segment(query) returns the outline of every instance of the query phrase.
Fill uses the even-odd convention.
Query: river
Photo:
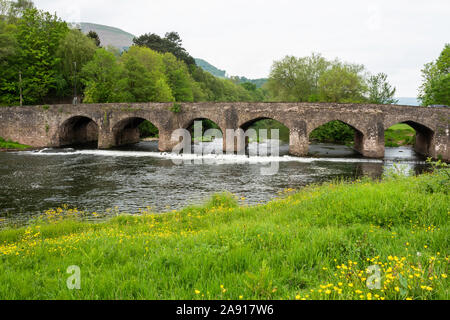
[[[103,212],[108,208],[118,208],[119,212],[137,213],[140,208],[150,207],[157,213],[181,208],[191,204],[201,204],[212,194],[223,191],[229,191],[242,198],[241,202],[250,205],[268,201],[287,188],[298,189],[309,184],[328,181],[338,178],[356,179],[363,176],[380,177],[385,169],[396,163],[402,164],[406,170],[419,173],[427,169],[424,157],[418,155],[410,148],[387,148],[384,160],[364,159],[348,147],[323,144],[311,145],[311,157],[301,158],[287,156],[288,145],[281,145],[280,155],[275,157],[224,155],[213,155],[202,157],[195,157],[196,163],[174,164],[173,159],[189,159],[188,155],[182,156],[157,152],[157,142],[151,141],[113,150],[46,149],[37,151],[12,152],[0,153],[0,226],[26,223],[46,210],[66,204],[81,210]],[[274,175],[261,175],[261,169],[270,165],[272,160],[278,167],[278,173]],[[219,147],[222,142],[202,143],[202,148]],[[258,147],[254,142],[249,149]],[[203,163],[199,160],[210,160]]]

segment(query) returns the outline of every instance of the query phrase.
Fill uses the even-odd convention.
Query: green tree
[[[298,58],[291,56],[286,56],[283,60],[274,62],[267,85],[272,98],[278,101],[306,102],[307,101],[317,101],[319,90],[319,86],[318,82],[321,75],[326,71],[330,64],[328,61],[319,54],[313,54],[309,57]]]
[[[0,19],[0,63],[3,63],[7,61],[9,57],[13,56],[17,51],[16,31],[16,27],[12,24],[8,24],[8,23]]]
[[[129,85],[132,85],[134,94],[137,101],[147,101],[170,102],[175,100],[165,72],[166,67],[163,60],[163,55],[145,47],[132,46],[129,51],[123,54],[121,60],[128,74],[127,74]]]
[[[361,73],[365,70],[363,65],[345,64],[337,61],[333,63],[332,67],[323,73],[320,77],[318,82],[319,88],[319,97],[320,101],[327,102],[350,103],[360,103],[365,101],[364,95],[367,89],[364,76]]]
[[[87,37],[91,38],[94,42],[97,47],[101,47],[101,41],[98,34],[94,31],[93,32],[92,30],[87,33]]]
[[[428,63],[422,71],[423,83],[419,90],[419,98],[421,101],[423,106],[434,105],[432,104],[450,105],[450,44],[446,44],[438,59],[434,62]]]
[[[18,46],[16,36],[17,28],[12,24],[8,24],[6,21],[0,20],[0,105],[10,105],[17,104],[19,97],[17,93],[17,84],[14,79],[18,80],[18,72],[17,68],[12,67],[18,50]]]
[[[60,43],[56,55],[59,60],[61,73],[64,79],[64,85],[62,89],[69,89],[65,94],[72,91],[70,89],[74,86],[81,89],[81,81],[79,75],[75,80],[75,75],[80,73],[85,64],[92,60],[97,48],[92,39],[83,34],[81,31],[75,29],[70,31]]]
[[[10,87],[15,87],[18,97],[18,73],[22,72],[23,84],[22,82],[24,101],[27,104],[42,103],[50,92],[54,91],[58,86],[58,72],[59,60],[56,54],[60,42],[69,31],[67,24],[59,19],[54,15],[35,9],[28,9],[23,12],[22,18],[18,19],[16,36],[18,49],[14,59],[10,61],[9,67],[13,72],[13,76],[6,80]]]
[[[177,101],[190,102],[194,101],[194,94],[192,88],[192,80],[189,72],[186,66],[183,61],[178,60],[175,56],[170,53],[165,53],[163,56],[163,61],[165,65],[167,80],[168,78],[168,83],[176,100]]]
[[[378,73],[380,74],[370,76],[367,82],[368,84],[368,99],[370,103],[377,104],[394,104],[398,103],[398,100],[394,98],[396,90],[396,88],[391,86],[387,80],[387,75],[383,73]]]
[[[81,73],[82,78],[82,82],[85,86],[84,98],[84,102],[89,103],[101,103],[124,102],[133,102],[134,98],[132,94],[128,90],[128,80],[126,76],[126,72],[113,53],[109,52],[102,48],[96,50],[93,59],[84,66]]]
[[[145,34],[137,38],[133,38],[134,45],[146,47],[161,53],[169,53],[173,54],[176,58],[183,61],[188,65],[195,65],[195,60],[187,52],[182,46],[182,41],[178,33],[173,32],[166,33],[164,38],[162,38],[158,35],[151,33]]]

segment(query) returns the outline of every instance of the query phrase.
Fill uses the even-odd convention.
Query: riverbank
[[[32,147],[25,145],[20,144],[16,142],[14,142],[10,140],[7,141],[1,137],[0,138],[0,152],[5,151],[19,151],[28,150],[32,148]]]
[[[121,215],[103,223],[90,223],[77,221],[78,211],[66,208],[47,211],[45,220],[27,228],[0,231],[0,258],[2,269],[0,276],[0,299],[449,299],[448,262],[449,207],[448,176],[444,172],[413,177],[402,177],[394,175],[382,182],[367,180],[350,183],[340,182],[308,187],[296,193],[287,189],[283,197],[264,205],[248,207],[244,200],[230,195],[217,195],[203,206],[192,207],[164,214],[154,214],[148,209],[143,209],[140,216]],[[379,266],[382,278],[381,290],[369,290],[366,285],[368,276],[365,271],[368,266]],[[66,284],[68,266],[79,265],[81,272],[81,290],[68,290]]]

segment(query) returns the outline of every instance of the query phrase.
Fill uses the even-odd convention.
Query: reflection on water
[[[136,145],[108,151],[96,150],[52,149],[30,152],[0,153],[0,217],[4,221],[26,221],[48,209],[67,204],[82,210],[103,212],[107,208],[118,207],[121,212],[137,213],[138,209],[149,206],[158,212],[182,208],[190,204],[201,203],[214,192],[229,191],[247,199],[245,203],[252,204],[269,201],[285,188],[297,189],[309,184],[326,181],[341,177],[353,179],[363,176],[380,177],[384,169],[398,162],[417,173],[421,172],[427,168],[423,158],[418,156],[411,148],[387,148],[385,160],[363,159],[349,147],[323,144],[311,146],[312,157],[300,158],[288,156],[288,145],[281,146],[280,157],[263,157],[228,155],[213,155],[206,157],[213,161],[198,164],[186,163],[175,165],[171,159],[178,158],[188,158],[189,155],[160,154],[157,150],[157,142],[142,142]],[[260,169],[275,160],[279,163],[279,173],[272,176],[263,176]],[[216,141],[212,143],[204,143],[194,148],[213,148],[222,144]],[[258,145],[250,144],[249,153],[254,148],[258,149]]]

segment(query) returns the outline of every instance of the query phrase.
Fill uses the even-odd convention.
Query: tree
[[[438,59],[434,62],[428,63],[422,71],[423,83],[419,90],[419,98],[421,101],[423,106],[434,105],[432,104],[450,105],[450,44],[446,44]]]
[[[70,30],[62,41],[61,41],[56,54],[59,60],[60,66],[60,70],[65,82],[65,88],[71,89],[74,85],[78,88],[82,87],[80,77],[75,78],[75,75],[80,73],[84,65],[92,59],[95,53],[97,48],[93,40],[82,33],[81,31],[76,29]]]
[[[272,97],[276,100],[281,101],[303,102],[310,101],[317,101],[319,91],[318,84],[319,77],[326,71],[330,64],[328,61],[319,54],[313,54],[309,57],[298,58],[291,56],[286,56],[283,60],[274,62],[267,85]]]
[[[192,88],[192,83],[193,81],[185,64],[170,53],[165,53],[163,56],[163,61],[165,65],[167,79],[173,95],[177,101],[190,102],[194,101],[194,96]]]
[[[19,0],[11,2],[10,9],[10,14],[11,14],[16,17],[22,17],[25,11],[28,10],[35,8],[33,1],[29,0]]]
[[[26,9],[17,23],[17,32],[15,33],[17,42],[17,52],[9,62],[8,67],[11,71],[10,75],[3,80],[10,89],[14,88],[17,98],[19,95],[19,72],[22,72],[23,83],[22,83],[24,99],[25,104],[41,103],[48,94],[58,86],[58,68],[59,62],[56,53],[60,42],[69,31],[67,24],[59,19],[54,15],[35,9]]]
[[[383,73],[378,73],[380,74],[370,76],[368,80],[368,94],[369,94],[368,98],[370,103],[377,104],[394,104],[398,103],[398,100],[394,98],[396,90],[396,88],[390,85],[387,80],[387,75]]]
[[[94,42],[97,47],[101,47],[101,41],[98,34],[94,31],[92,31],[92,30],[88,32],[87,37],[91,38]]]
[[[126,77],[126,73],[122,65],[117,60],[113,53],[109,52],[102,48],[96,50],[93,59],[84,66],[81,73],[82,82],[85,86],[85,95],[84,102],[89,103],[101,103],[124,102],[132,102],[134,99],[133,95],[127,90],[128,84],[128,80]]]
[[[17,55],[18,47],[16,36],[17,29],[15,25],[9,24],[6,21],[0,20],[0,105],[11,105],[16,104],[19,100],[19,96],[17,93],[17,84],[13,79],[17,80],[19,76],[17,68],[13,67],[14,65],[15,56]]]
[[[17,49],[17,43],[15,35],[16,29],[14,25],[6,23],[5,21],[0,20],[0,63],[6,62],[7,59],[16,53]]]
[[[146,47],[161,53],[170,53],[180,60],[184,61],[188,65],[195,65],[195,60],[187,52],[182,46],[182,41],[178,33],[174,32],[169,32],[171,33],[166,33],[164,38],[162,38],[158,35],[151,33],[145,34],[137,38],[133,38],[133,43],[138,46]]]
[[[364,95],[367,89],[364,77],[361,73],[363,72],[364,66],[360,65],[346,64],[336,61],[329,70],[325,71],[320,77],[318,82],[319,88],[319,95],[320,101],[327,102],[350,103],[360,103],[365,101]]]
[[[128,52],[124,53],[121,59],[127,73],[130,89],[132,91],[136,101],[147,101],[168,102],[175,101],[171,87],[169,86],[167,77],[165,74],[165,69],[166,67],[163,60],[163,55],[148,48],[132,46]]]

